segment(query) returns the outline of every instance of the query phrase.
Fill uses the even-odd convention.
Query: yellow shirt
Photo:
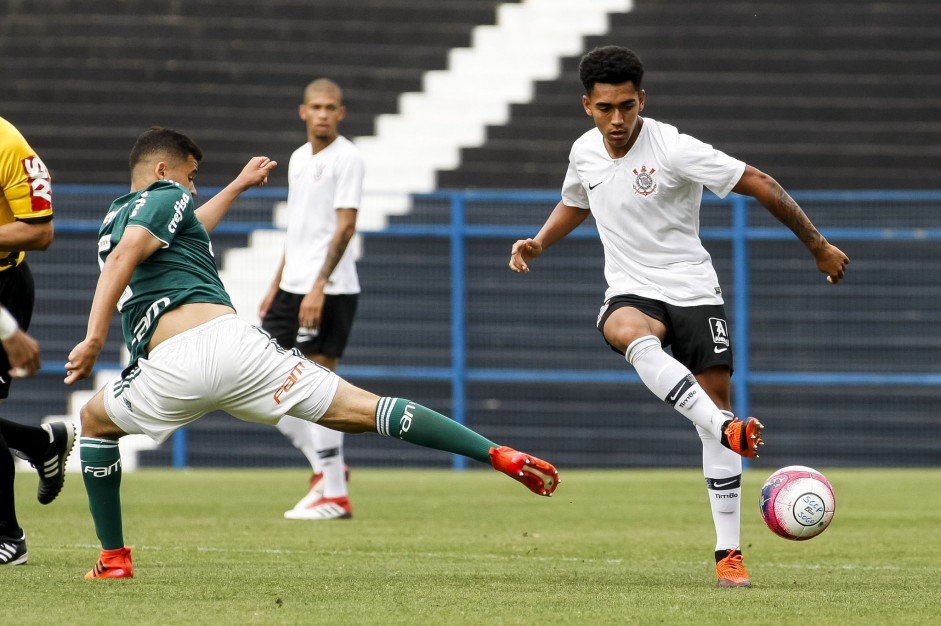
[[[42,161],[35,153],[22,135],[11,123],[0,117],[0,186],[2,190],[0,197],[0,225],[8,224],[18,220],[27,222],[40,223],[51,220],[53,211],[52,205],[50,176],[48,170]],[[25,256],[25,252],[17,251],[4,255],[0,251],[0,270],[19,264]]]

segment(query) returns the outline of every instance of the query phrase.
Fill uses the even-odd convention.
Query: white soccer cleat
[[[353,516],[350,502],[347,496],[332,498],[322,498],[304,508],[295,508],[285,512],[283,516],[287,519],[304,520],[322,520],[349,519]]]

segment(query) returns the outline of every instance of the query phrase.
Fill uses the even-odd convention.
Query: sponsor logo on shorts
[[[715,344],[714,351],[717,355],[728,350],[730,345],[727,322],[721,318],[710,317],[709,322],[713,341]]]
[[[297,382],[306,368],[306,361],[299,361],[279,388],[275,391],[273,398],[276,404],[280,404],[283,398],[293,387]]]

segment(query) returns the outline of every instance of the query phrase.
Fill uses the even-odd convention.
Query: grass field
[[[115,581],[83,581],[99,552],[80,478],[70,473],[62,496],[47,508],[35,502],[35,476],[23,471],[17,478],[18,515],[28,534],[29,564],[0,569],[1,622],[24,624],[524,624],[533,626],[583,624],[941,624],[941,470],[825,470],[837,493],[837,512],[831,527],[820,537],[801,543],[779,539],[763,526],[757,508],[758,489],[768,471],[746,472],[743,517],[746,562],[755,586],[750,589],[716,589],[712,553],[714,537],[701,475],[699,471],[567,471],[554,498],[539,498],[498,473],[354,469],[350,486],[355,509],[353,520],[328,522],[287,521],[280,515],[303,493],[306,477],[302,471],[197,471],[145,470],[124,476],[126,542],[134,547],[136,579]]]

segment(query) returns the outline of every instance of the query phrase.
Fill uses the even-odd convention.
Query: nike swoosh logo
[[[669,396],[669,401],[672,402],[676,400],[680,394],[682,390],[682,388],[679,390],[671,396]]]
[[[593,185],[589,183],[589,190],[592,190],[604,182],[604,180]]]
[[[715,347],[714,350],[715,353],[720,353],[724,352],[728,350],[728,348],[723,348]]]
[[[723,482],[714,481],[712,486],[716,489],[721,489],[735,484],[736,480],[734,479],[729,481]]]

